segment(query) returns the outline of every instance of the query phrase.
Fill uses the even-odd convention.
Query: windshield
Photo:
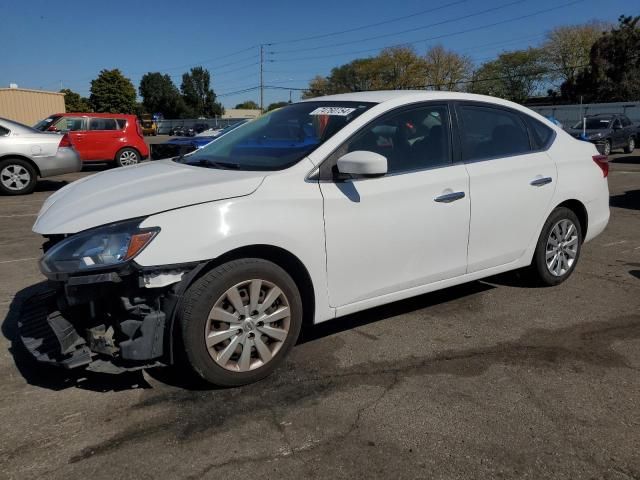
[[[179,160],[185,164],[214,168],[231,168],[241,170],[280,170],[293,165],[314,150],[355,118],[374,105],[373,103],[328,101],[326,102],[304,102],[290,105],[264,115],[259,118],[231,131],[217,140],[195,152]]]
[[[46,131],[48,127],[52,125],[52,123],[60,117],[49,117],[39,121],[35,126],[34,124],[33,128],[40,131]]]
[[[612,118],[586,118],[586,129],[604,129],[608,128]],[[583,121],[581,120],[572,127],[575,129],[583,129]]]

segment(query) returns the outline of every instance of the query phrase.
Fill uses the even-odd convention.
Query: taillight
[[[64,134],[62,137],[60,142],[58,148],[68,148],[73,147],[73,145],[70,138],[68,134]]]
[[[609,160],[607,156],[605,155],[595,155],[592,157],[594,162],[600,167],[603,173],[603,177],[605,178],[608,176],[609,170]]]
[[[136,126],[138,135],[142,138],[144,138],[143,132],[142,129],[141,124],[138,120],[136,123]]]

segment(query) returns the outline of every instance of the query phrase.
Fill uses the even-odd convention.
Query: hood
[[[258,188],[265,176],[265,172],[224,170],[184,165],[168,160],[118,168],[93,175],[72,183],[50,196],[44,204],[33,227],[34,232],[47,235],[73,233],[109,223],[148,215],[196,204],[248,195]]]

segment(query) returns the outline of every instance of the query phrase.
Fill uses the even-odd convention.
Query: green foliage
[[[142,99],[143,110],[148,113],[162,113],[165,118],[180,118],[184,116],[187,111],[186,104],[179,91],[172,81],[169,75],[164,75],[159,72],[150,72],[142,76],[139,87],[139,92]]]
[[[65,94],[64,100],[65,102],[65,108],[66,112],[76,113],[91,112],[91,107],[89,103],[89,99],[82,97],[77,93],[69,89],[63,89],[59,92]]]
[[[267,108],[267,112],[270,111],[289,105],[291,103],[284,101],[279,101],[281,102],[277,102],[269,104]]]
[[[100,73],[97,78],[91,81],[91,94],[89,100],[94,112],[117,113],[134,113],[136,108],[136,93],[135,88],[130,79],[123,76],[119,69],[108,70],[104,69]]]
[[[249,100],[243,102],[236,105],[235,108],[238,109],[258,109],[260,108],[258,104],[255,101]]]
[[[619,25],[598,39],[591,49],[588,67],[578,74],[575,80],[569,80],[564,83],[561,88],[564,97],[572,101],[579,101],[580,97],[586,102],[609,102],[635,100],[640,98],[640,16],[620,16]]]
[[[224,109],[222,105],[216,101],[216,96],[214,92],[210,87],[210,75],[209,71],[200,67],[193,67],[189,73],[183,73],[181,87],[182,97],[192,117],[208,117],[219,116],[224,113]]]
[[[515,102],[522,103],[539,90],[545,78],[546,69],[543,63],[542,50],[530,48],[530,49],[501,53],[496,60],[485,63],[473,74],[472,81],[469,88],[470,92],[504,98]]]

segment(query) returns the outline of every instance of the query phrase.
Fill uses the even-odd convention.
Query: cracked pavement
[[[80,173],[41,182],[36,193],[26,197],[0,197],[0,309],[3,335],[0,339],[0,419],[0,470],[2,478],[179,478],[184,479],[245,478],[256,475],[265,478],[493,478],[570,478],[639,479],[640,467],[640,150],[633,155],[614,155],[610,176],[612,217],[606,232],[584,247],[577,270],[569,281],[556,288],[527,288],[517,275],[504,275],[391,304],[308,329],[281,369],[261,383],[234,389],[199,389],[163,369],[112,376],[69,372],[34,365],[16,342],[16,313],[23,299],[38,289],[41,278],[36,265],[41,239],[29,231],[43,200],[66,181],[92,173]]]

